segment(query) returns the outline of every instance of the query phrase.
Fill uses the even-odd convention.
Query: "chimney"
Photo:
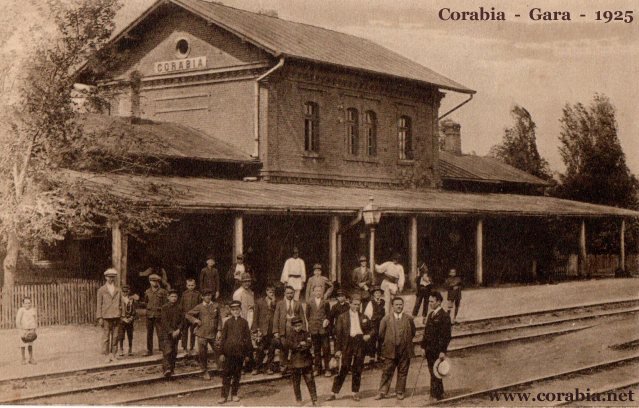
[[[460,130],[461,128],[460,124],[450,119],[445,119],[439,122],[440,132],[443,142],[442,150],[458,155],[462,155],[461,144],[461,134]]]

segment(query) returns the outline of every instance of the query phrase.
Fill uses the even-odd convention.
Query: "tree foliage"
[[[165,226],[171,220],[166,214],[174,193],[169,189],[162,189],[152,183],[140,182],[127,197],[104,188],[96,188],[86,170],[105,174],[123,172],[150,172],[162,163],[143,157],[129,155],[130,151],[144,151],[144,146],[158,141],[140,139],[134,134],[113,133],[108,128],[89,132],[83,129],[81,109],[92,110],[107,106],[110,96],[107,89],[99,86],[82,86],[84,94],[80,95],[74,85],[79,72],[90,73],[83,78],[96,79],[104,76],[119,58],[107,44],[114,28],[113,19],[119,7],[118,0],[49,0],[44,10],[53,23],[48,36],[34,37],[24,44],[18,69],[15,48],[3,47],[3,61],[10,57],[14,66],[1,67],[3,92],[0,115],[0,238],[6,246],[4,265],[4,286],[9,289],[13,284],[18,253],[28,243],[39,241],[50,242],[63,239],[71,234],[87,234],[106,229],[118,222],[127,233],[149,232]],[[141,206],[139,199],[155,197]],[[42,26],[32,26],[32,32]],[[78,107],[77,100],[85,101]]]
[[[513,126],[505,129],[502,143],[492,147],[490,153],[493,156],[514,167],[545,180],[551,180],[552,176],[548,163],[538,152],[536,141],[536,125],[532,118],[531,114],[523,107],[519,105],[515,105],[510,112],[514,122]]]
[[[565,198],[606,205],[629,208],[638,208],[638,182],[627,167],[624,153],[618,139],[615,109],[607,96],[595,93],[592,103],[587,107],[580,103],[564,106],[561,122],[560,145],[559,151],[566,166],[566,172],[560,176],[561,184],[558,189],[559,195]]]

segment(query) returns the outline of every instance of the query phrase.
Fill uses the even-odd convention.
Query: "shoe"
[[[256,369],[252,371],[252,375],[254,375],[254,376],[259,374],[259,371]]]
[[[26,359],[22,359],[22,365],[26,365],[27,364],[27,360]]]
[[[352,397],[354,401],[360,401],[361,398],[360,397],[358,393],[354,393]]]
[[[316,377],[320,376],[321,374],[322,373],[318,370],[316,370],[313,372],[313,376]]]
[[[115,353],[112,353],[110,356],[110,357],[112,360],[113,361],[119,360],[118,359],[118,358]]]
[[[28,363],[32,365],[36,365],[37,364],[35,360],[32,358],[30,358]]]
[[[171,376],[172,372],[170,369],[166,369],[168,370],[164,370],[163,375],[163,376],[167,378]]]
[[[211,377],[208,371],[204,372],[204,373],[202,377],[205,380],[211,380]]]
[[[107,356],[105,360],[105,364],[106,362],[107,364],[112,362],[112,360],[111,356]]]
[[[153,352],[152,351],[148,351],[143,355],[146,356],[152,356],[153,354]]]
[[[331,377],[332,375],[332,373],[331,372],[327,370],[324,374],[324,377]]]
[[[124,355],[124,350],[121,349],[119,352],[119,356],[124,356],[125,354]]]
[[[217,403],[219,405],[221,405],[227,402],[227,398],[222,398],[218,400]]]
[[[313,401],[311,402],[312,406],[317,406],[318,404],[319,403],[315,400],[311,400]]]
[[[233,396],[232,399],[233,402],[238,402],[240,401],[240,397],[236,395],[237,396]]]
[[[130,349],[127,354],[129,356],[133,356],[133,353]]]
[[[403,393],[397,393],[397,397],[395,397],[399,400],[403,400],[405,397]]]
[[[272,369],[268,369],[266,372],[267,375],[272,375],[276,373],[272,370]]]
[[[332,393],[334,394],[329,395],[326,399],[326,401],[332,401],[336,400],[336,394]]]
[[[377,400],[381,400],[385,398],[385,394],[379,393],[381,394],[379,394],[373,399]]]

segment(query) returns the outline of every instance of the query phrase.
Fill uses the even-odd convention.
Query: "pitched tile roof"
[[[132,123],[131,118],[96,114],[80,114],[80,120],[85,130],[89,132],[107,132],[111,135],[119,135],[134,134],[150,143],[143,145],[144,152],[130,152],[134,153],[141,153],[169,158],[185,158],[226,162],[256,162],[250,156],[231,145],[196,129],[175,123],[161,122],[144,119]]]
[[[101,189],[108,187],[111,192],[147,203],[156,198],[139,189],[140,183],[152,183],[156,186],[168,185],[181,192],[175,201],[181,210],[206,212],[236,210],[262,212],[280,212],[331,213],[354,214],[366,205],[370,197],[374,197],[374,203],[386,213],[403,214],[501,214],[535,216],[554,215],[588,217],[610,216],[637,217],[639,212],[625,209],[542,196],[533,196],[509,194],[494,194],[464,193],[435,190],[422,191],[416,190],[391,190],[310,185],[278,184],[259,181],[253,182],[220,179],[172,177],[148,177],[124,174],[116,175],[104,175],[69,171],[64,174],[74,179],[83,179]],[[160,187],[156,191],[165,191]]]
[[[465,155],[456,155],[452,153],[444,151],[440,151],[439,163],[440,173],[441,177],[445,179],[453,179],[483,182],[497,182],[520,183],[542,186],[550,185],[549,183],[537,177],[502,162],[495,158],[485,156]]]
[[[399,54],[368,40],[347,34],[311,25],[289,21],[278,18],[234,8],[217,3],[200,0],[169,0],[172,2],[264,49],[276,57],[289,57],[311,61],[428,83],[438,87],[463,93],[474,93],[476,92]],[[149,11],[163,3],[163,0],[158,0],[141,18],[148,15]],[[119,35],[123,35],[140,20],[136,20]]]

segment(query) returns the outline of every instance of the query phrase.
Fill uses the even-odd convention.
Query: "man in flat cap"
[[[304,261],[299,256],[299,252],[296,246],[294,247],[292,257],[286,260],[282,271],[281,282],[287,286],[291,286],[295,290],[294,299],[298,302],[300,298],[300,293],[304,286],[306,279],[306,270]]]
[[[96,318],[99,324],[103,329],[102,342],[103,354],[107,355],[107,362],[115,361],[115,355],[117,351],[117,329],[119,324],[121,312],[121,292],[115,283],[115,279],[118,274],[117,270],[113,268],[109,268],[104,273],[106,281],[104,285],[99,288],[97,292],[97,299]]]
[[[218,271],[215,266],[215,262],[213,254],[208,254],[206,261],[207,266],[203,268],[200,272],[199,277],[199,289],[203,292],[207,290],[211,290],[213,295],[213,299],[218,299],[220,294],[220,280]]]
[[[167,302],[168,294],[166,290],[160,287],[161,276],[152,273],[149,277],[150,287],[145,292],[144,301],[146,305],[146,317],[147,339],[147,351],[146,355],[149,356],[153,354],[153,333],[155,328],[158,339],[158,343],[160,343],[160,329],[161,307]]]
[[[163,373],[165,377],[170,377],[174,371],[179,339],[184,326],[185,319],[184,312],[181,306],[178,302],[178,294],[176,290],[172,289],[168,293],[168,303],[164,304],[161,309],[160,328],[159,333],[160,341],[160,345],[163,355]]]
[[[212,301],[213,292],[209,289],[202,291],[203,301],[187,312],[185,316],[190,323],[196,326],[194,332],[196,339],[200,366],[203,372],[203,377],[206,381],[211,379],[208,369],[208,347],[210,346],[215,350],[215,342],[220,336],[222,324],[222,319],[219,307],[217,303]]]
[[[253,350],[250,331],[248,323],[245,319],[241,317],[241,302],[235,300],[230,303],[231,317],[224,322],[221,335],[222,353],[224,357],[224,363],[222,375],[223,381],[223,385],[221,391],[221,399],[217,401],[220,404],[226,403],[230,395],[233,402],[241,401],[238,395],[242,369],[244,361],[249,358]]]
[[[353,293],[357,293],[361,296],[362,302],[365,305],[368,301],[370,297],[370,293],[369,292],[372,278],[370,269],[367,265],[367,258],[364,256],[359,256],[359,266],[353,269],[351,276],[351,284],[353,291]]]
[[[333,283],[326,277],[322,275],[322,264],[316,263],[313,267],[313,275],[307,280],[305,299],[306,303],[308,304],[310,300],[314,298],[314,293],[315,287],[319,287],[321,290],[322,296],[325,300],[329,298],[333,290]]]

